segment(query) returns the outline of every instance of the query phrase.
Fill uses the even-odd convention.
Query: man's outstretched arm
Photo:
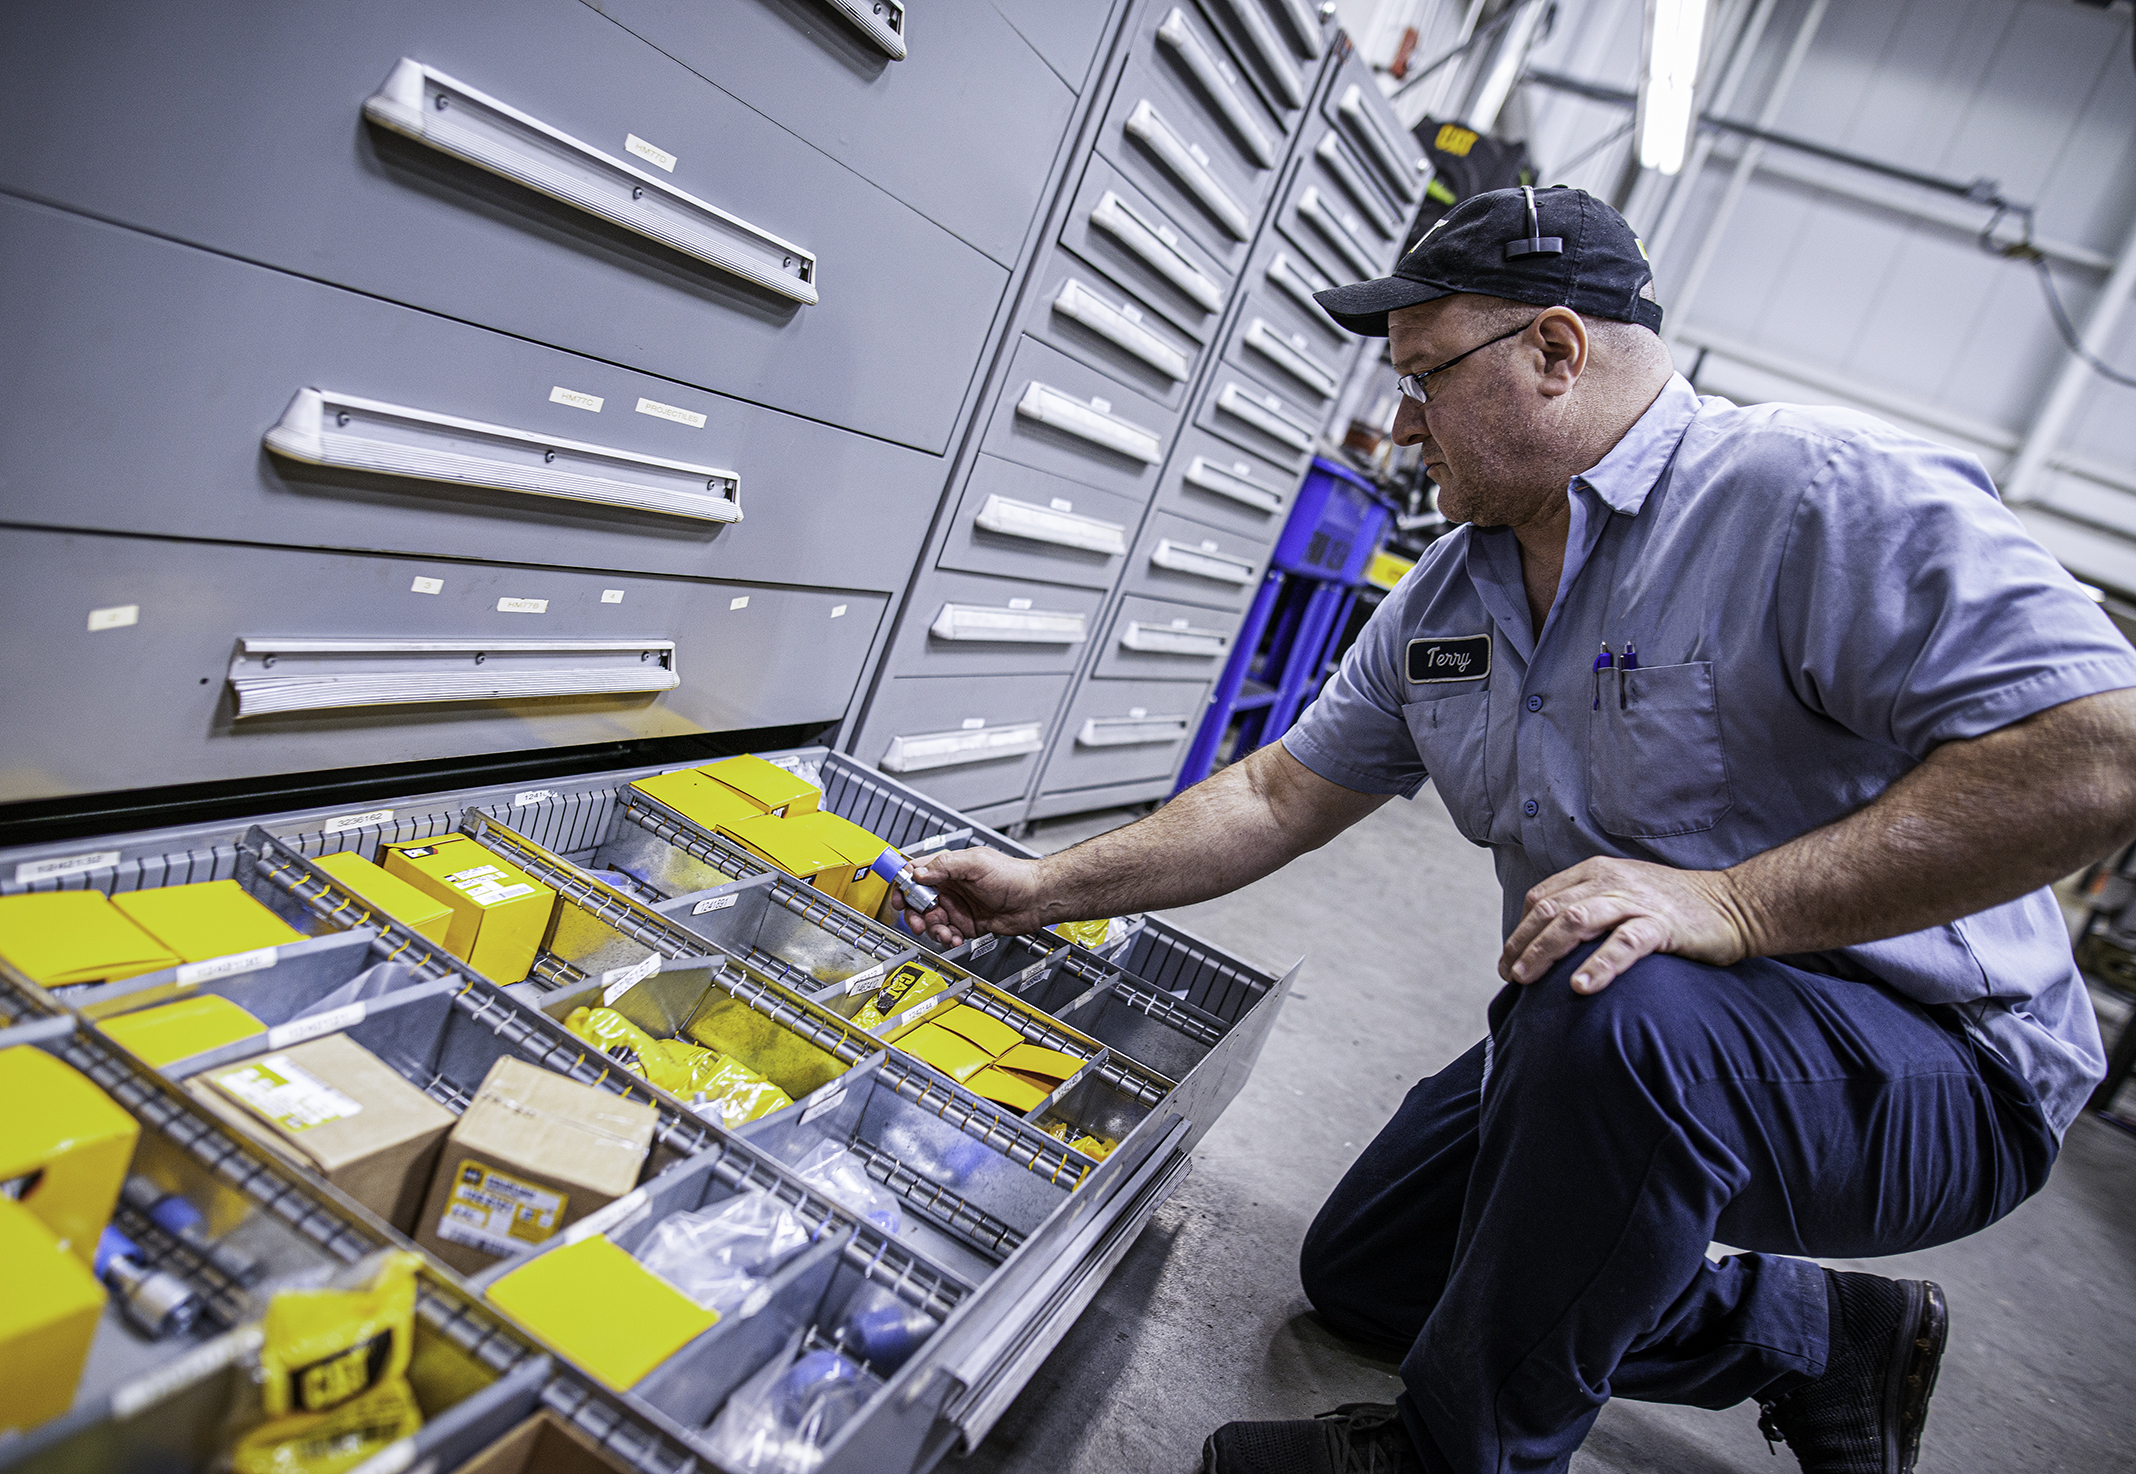
[[[941,904],[920,919],[908,913],[907,924],[947,946],[984,932],[1020,934],[1057,923],[1188,904],[1231,891],[1278,869],[1300,854],[1319,847],[1384,804],[1387,796],[1361,793],[1325,780],[1277,743],[1270,744],[1181,794],[1151,816],[1045,859],[1026,860],[979,848],[941,853],[919,863],[915,878],[941,892]]]

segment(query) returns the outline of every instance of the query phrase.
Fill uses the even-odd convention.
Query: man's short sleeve
[[[1779,632],[1790,679],[1803,702],[1858,734],[1922,758],[1942,742],[1976,737],[2072,699],[2136,685],[2136,654],[2098,607],[1999,501],[1977,460],[1881,427],[1834,442],[1835,450],[1806,487],[1791,522],[1780,570]]]
[[[1404,613],[1425,569],[1419,568],[1377,609],[1318,696],[1281,740],[1291,755],[1325,779],[1353,791],[1414,797],[1428,774],[1402,712],[1401,632],[1406,626]]]

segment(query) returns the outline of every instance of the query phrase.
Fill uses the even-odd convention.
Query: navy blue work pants
[[[1663,955],[1642,960],[1598,995],[1573,994],[1568,978],[1584,947],[1534,985],[1508,987],[1490,1008],[1491,1037],[1415,1088],[1323,1206],[1301,1250],[1303,1286],[1322,1318],[1341,1334],[1406,1350],[1399,1406],[1432,1474],[1564,1470],[1609,1396],[1718,1408],[1784,1391],[1822,1373],[1829,1317],[1822,1269],[1797,1255],[1855,1258],[1914,1251],[1969,1235],[1999,1218],[2043,1184],[2057,1145],[2025,1089],[1919,1005],[1873,983],[1845,981],[1758,958],[1724,970]],[[1713,1240],[1750,1251],[1712,1262],[1704,1254]]]

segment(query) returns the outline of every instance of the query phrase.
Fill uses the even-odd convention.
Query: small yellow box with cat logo
[[[384,846],[384,870],[452,909],[445,945],[448,951],[491,980],[508,985],[525,979],[546,936],[557,902],[556,892],[466,835],[450,834],[429,840]]]

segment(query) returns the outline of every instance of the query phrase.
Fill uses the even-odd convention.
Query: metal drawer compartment
[[[1037,275],[1037,289],[1031,294],[1020,328],[1023,333],[1049,344],[1172,410],[1183,406],[1188,385],[1206,345],[1187,334],[1162,313],[1066,251],[1056,251]]]
[[[1235,631],[1244,613],[1238,610],[1220,610],[1130,595],[1122,599],[1091,675],[1099,677],[1128,677],[1173,680],[1215,679],[1229,653]]]
[[[855,755],[944,804],[968,811],[1005,803],[1027,794],[1069,677],[1063,674],[962,680],[931,677],[902,677],[885,681],[877,689],[854,747]]]
[[[981,447],[990,454],[1146,503],[1156,484],[1158,468],[1176,430],[1179,414],[1038,341],[1027,337],[1020,339]]]
[[[1092,154],[1060,237],[1062,245],[1165,315],[1199,342],[1208,340],[1232,288],[1234,272],[1222,265],[1170,214],[1155,203],[1101,156]]]
[[[1225,39],[1232,54],[1252,80],[1264,103],[1290,126],[1295,126],[1297,111],[1303,107],[1316,80],[1317,62],[1325,44],[1301,52],[1295,39],[1262,0],[1201,0],[1200,9],[1204,17]],[[1291,0],[1275,0],[1276,7],[1287,6]]]
[[[1150,69],[1147,61],[1129,61],[1097,136],[1096,150],[1180,224],[1228,272],[1237,272],[1260,213],[1259,202],[1274,173],[1245,165],[1221,135],[1223,125],[1168,78]]]
[[[1227,42],[1220,38],[1191,0],[1152,6],[1132,44],[1144,65],[1168,78],[1178,96],[1192,100],[1239,167],[1254,171],[1274,169],[1283,155],[1288,127],[1241,72]]]
[[[183,1],[150,9],[97,0],[26,19],[0,65],[0,181],[8,189],[229,254],[939,453],[943,451],[1008,274],[1003,267],[588,7],[566,0],[435,6],[400,0],[356,8]]]
[[[1293,468],[1275,465],[1197,426],[1181,433],[1179,449],[1168,464],[1155,506],[1257,541],[1272,542],[1279,534],[1301,474]]]
[[[1152,779],[1169,780],[1176,771],[1201,720],[1209,687],[1207,682],[1131,681],[1087,681],[1071,703],[1040,781],[1040,793],[1047,796],[1106,785]]]
[[[1223,355],[1228,361],[1250,366],[1261,378],[1287,391],[1302,411],[1324,413],[1340,390],[1348,356],[1338,348],[1331,351],[1324,334],[1310,333],[1294,324],[1298,313],[1284,300],[1257,289],[1246,295],[1228,335]]]
[[[1330,125],[1317,122],[1311,128],[1320,135],[1306,155],[1304,171],[1340,213],[1354,212],[1361,217],[1361,225],[1352,229],[1366,242],[1396,244],[1403,238],[1417,205],[1396,199],[1384,176],[1362,158],[1351,136]]]
[[[1109,590],[1125,562],[1129,540],[1144,511],[1140,502],[983,454],[976,459],[938,563],[944,568]]]
[[[1270,539],[1252,539],[1195,522],[1161,509],[1153,512],[1144,528],[1122,586],[1125,592],[1243,611],[1258,590],[1273,543]]]
[[[803,28],[767,7],[722,7],[716,12],[678,0],[603,0],[604,14],[1004,265],[1012,265],[1073,108],[1076,92],[995,8],[964,9],[904,40],[906,54],[894,61],[848,26],[832,22]]]
[[[1362,340],[1342,329],[1314,300],[1314,294],[1337,284],[1321,270],[1317,259],[1308,256],[1278,230],[1265,236],[1247,280],[1256,302],[1255,312],[1293,333],[1303,334],[1316,357],[1341,365],[1357,350]]]
[[[1370,71],[1353,50],[1336,72],[1324,97],[1322,113],[1367,164],[1375,185],[1389,193],[1405,214],[1415,213],[1430,174],[1424,150],[1401,124]]]
[[[9,799],[578,744],[646,736],[836,719],[850,701],[886,600],[882,596],[552,569],[0,528],[0,562],[19,572],[0,597],[0,620],[11,633],[3,666],[13,705]]]
[[[56,210],[0,197],[0,272],[17,287],[0,298],[0,336],[16,348],[0,366],[0,389],[20,422],[41,430],[0,442],[0,477],[12,487],[9,516],[18,521],[243,541],[620,568],[889,590],[899,586],[925,532],[911,511],[937,494],[943,463],[918,451]],[[393,405],[403,414],[370,413],[340,395]],[[476,421],[505,433],[484,435],[444,421]],[[124,434],[113,433],[112,404],[125,404]],[[723,484],[677,469],[694,462]]]
[[[1234,444],[1287,467],[1293,475],[1301,473],[1314,450],[1328,410],[1328,401],[1294,391],[1280,393],[1272,382],[1274,375],[1246,372],[1229,358],[1219,363],[1205,384],[1203,402],[1195,422]]]
[[[1096,629],[1104,595],[1092,589],[1026,584],[1021,581],[934,570],[919,583],[908,605],[907,629],[890,664],[900,676],[1015,675],[1070,671],[1076,667]]]

